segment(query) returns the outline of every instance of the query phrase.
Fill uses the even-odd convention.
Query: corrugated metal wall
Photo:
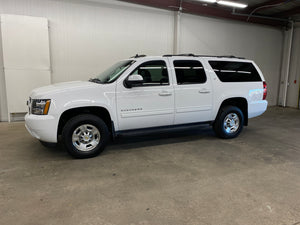
[[[101,72],[117,60],[129,57],[138,53],[143,53],[149,55],[160,55],[166,53],[172,53],[173,41],[173,13],[166,11],[142,7],[137,8],[112,1],[112,3],[102,2],[96,3],[84,1],[64,1],[42,0],[0,0],[0,14],[12,14],[27,15],[45,17],[49,19],[50,31],[50,49],[52,69],[52,83],[75,80],[86,80]],[[4,99],[1,98],[2,107],[2,120],[7,120]]]
[[[268,85],[268,94],[267,99],[270,105],[277,105],[277,100],[281,63],[283,34],[281,30],[265,26],[260,26],[233,21],[225,20],[221,21],[216,19],[189,15],[183,15],[182,18],[181,51],[195,51],[203,54],[226,55],[232,55],[244,57],[255,61],[263,72]]]
[[[30,15],[49,18],[51,54],[53,74],[53,82],[59,82],[68,80],[87,79],[94,74],[100,72],[114,61],[134,55],[136,53],[159,54],[172,51],[173,22],[172,13],[166,11],[146,9],[136,10],[131,7],[122,7],[116,4],[82,2],[82,3],[67,1],[31,0],[0,0],[0,13],[6,13]]]
[[[139,53],[150,55],[159,55],[173,52],[174,18],[172,12],[122,3],[116,1],[98,0],[98,2],[78,0],[0,0],[0,14],[15,14],[45,17],[49,19],[50,29],[50,49],[52,68],[52,82],[58,82],[74,80],[85,80],[100,72],[115,61]],[[269,92],[268,99],[272,105],[276,104],[277,98],[279,75],[281,60],[282,32],[276,29],[267,27],[217,19],[187,15],[182,15],[182,21],[180,51],[208,54],[233,54],[248,57],[255,60],[263,70],[269,85]],[[1,117],[4,121],[6,116],[2,92],[1,94]]]

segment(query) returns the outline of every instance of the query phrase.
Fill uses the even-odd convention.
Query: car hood
[[[30,96],[31,98],[35,98],[50,97],[51,95],[60,93],[61,94],[65,92],[76,91],[89,88],[98,87],[99,84],[93,83],[94,82],[82,81],[75,81],[71,82],[68,82],[58,83],[51,85],[46,86],[34,89],[31,93]]]

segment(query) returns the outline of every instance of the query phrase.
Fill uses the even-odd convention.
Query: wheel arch
[[[226,99],[220,104],[219,110],[216,116],[216,118],[217,118],[219,114],[222,107],[232,105],[230,106],[235,106],[239,108],[243,112],[244,118],[244,125],[247,126],[248,124],[248,102],[246,98],[240,97],[234,97]]]
[[[57,135],[61,135],[62,133],[63,128],[68,121],[75,116],[82,114],[91,114],[95,115],[99,117],[104,121],[108,128],[111,133],[114,134],[114,123],[111,116],[109,112],[105,107],[95,106],[89,106],[85,107],[78,107],[72,108],[67,110],[62,113],[59,119],[57,134]]]

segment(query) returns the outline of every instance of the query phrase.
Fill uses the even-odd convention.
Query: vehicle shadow
[[[153,147],[163,145],[181,143],[195,141],[203,138],[206,140],[214,139],[217,137],[213,131],[211,126],[207,125],[192,126],[194,127],[184,128],[168,129],[156,131],[146,132],[141,132],[121,134],[116,137],[115,140],[110,140],[104,151],[100,154],[107,155],[121,151],[139,148],[146,147]],[[41,145],[33,145],[35,146],[39,146],[37,151],[41,154],[40,151],[42,147],[43,151],[44,149],[43,154],[49,156],[49,154],[57,158],[69,158],[67,153],[59,137],[59,142],[56,147],[51,148],[47,148]]]
[[[153,132],[141,133],[143,132],[135,133],[131,133],[119,135],[115,140],[110,142],[103,154],[108,153],[111,151],[115,151],[126,150],[133,148],[146,147],[150,147],[169,144],[173,144],[194,141],[203,138],[207,140],[216,138],[216,136],[212,129],[212,127],[207,125],[201,125],[193,127],[165,130]]]

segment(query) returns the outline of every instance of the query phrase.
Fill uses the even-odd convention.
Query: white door
[[[124,82],[118,82],[117,87],[117,109],[119,130],[125,130],[172,125],[174,122],[174,91],[168,70],[168,60],[147,60],[138,65],[130,74],[138,74],[142,76],[145,82],[140,86],[129,88],[125,87]]]
[[[172,71],[176,78],[174,86],[175,96],[175,120],[174,124],[196,123],[198,122],[211,121],[212,103],[212,87],[210,78],[206,76],[205,70],[201,61],[194,59],[176,60],[176,58],[171,58],[170,62],[172,66]]]

